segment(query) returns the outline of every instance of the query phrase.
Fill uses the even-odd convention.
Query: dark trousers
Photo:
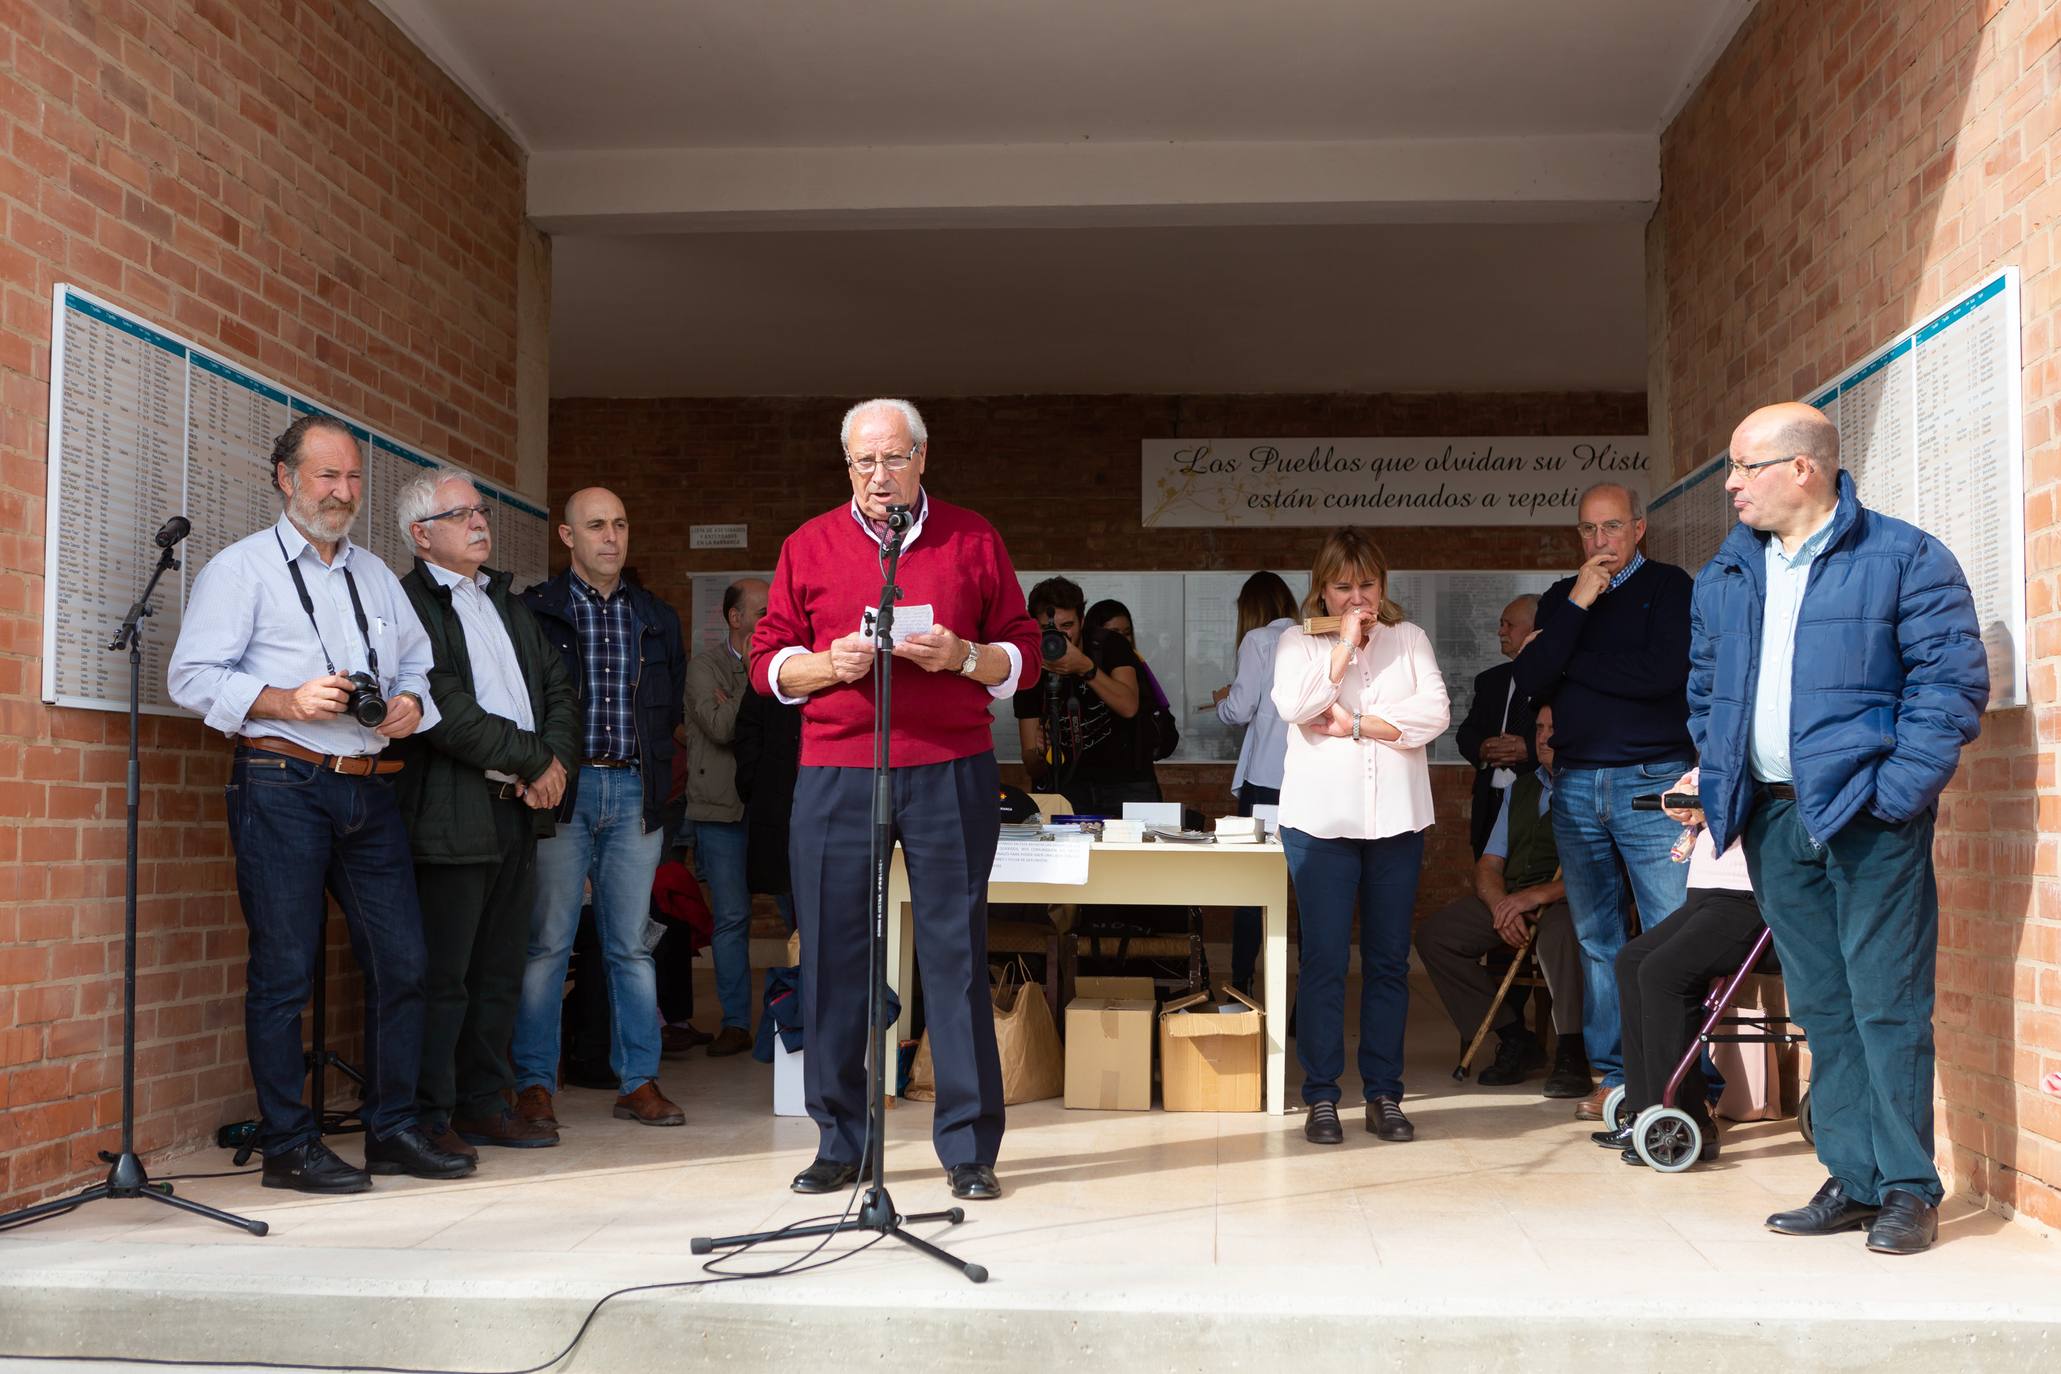
[[[996,810],[999,780],[995,756],[985,753],[938,764],[893,769],[890,779],[892,830],[903,846],[909,876],[915,949],[936,1076],[933,1139],[943,1165],[995,1164],[1004,1128],[1003,1091],[986,963],[987,887],[998,841]],[[870,768],[801,767],[795,794],[790,843],[793,886],[801,933],[805,1105],[821,1131],[819,1157],[852,1164],[862,1159],[867,1113],[868,996],[871,809]]]
[[[260,1146],[268,1155],[292,1150],[318,1138],[318,1124],[301,1094],[306,1071],[300,1017],[323,959],[328,892],[342,908],[365,990],[365,1120],[373,1136],[383,1139],[414,1124],[416,1078],[421,1055],[425,952],[408,838],[386,777],[347,777],[302,761],[239,748],[226,792],[226,814],[236,861],[237,884],[249,942],[245,1014],[247,1050],[260,1113]]]
[[[663,1020],[670,1025],[684,1025],[692,1021],[695,1011],[693,980],[695,952],[693,946],[693,934],[685,925],[669,924],[653,952],[659,1009]]]
[[[1471,1041],[1487,1014],[1514,952],[1495,929],[1493,911],[1478,897],[1470,894],[1447,904],[1417,927],[1416,944],[1425,969],[1459,1032],[1463,1045]],[[1566,902],[1552,902],[1536,913],[1537,936],[1532,944],[1551,994],[1552,1026],[1562,1040],[1580,1036],[1583,995],[1581,951]],[[1517,992],[1527,990],[1514,985],[1501,1003],[1493,1029],[1500,1038],[1523,1029]],[[1502,954],[1501,964],[1484,958]]]
[[[1934,1001],[1939,916],[1932,852],[1934,817],[1929,811],[1896,825],[1863,811],[1821,845],[1808,836],[1795,803],[1762,794],[1745,829],[1744,841],[1752,879],[1783,966],[1790,1013],[1806,1034],[1812,1055],[1811,1110],[1817,1156],[1850,1197],[1865,1204],[1878,1203],[1886,1189],[1902,1189],[1936,1204],[1944,1191],[1933,1161]]]
[[[1614,968],[1622,1013],[1626,1103],[1634,1112],[1659,1103],[1668,1082],[1696,1039],[1707,1013],[1704,1006],[1714,980],[1734,975],[1765,927],[1753,893],[1692,887],[1681,910],[1627,942],[1615,959]],[[1710,1081],[1703,1070],[1704,1055],[1697,1054],[1674,1094],[1673,1103],[1708,1127]]]
[[[1421,831],[1373,840],[1319,838],[1285,827],[1281,833],[1300,913],[1299,971],[1296,1006],[1297,1054],[1305,1075],[1302,1092],[1305,1103],[1338,1102],[1344,1063],[1343,1001],[1354,917],[1359,917],[1362,971],[1358,1063],[1365,1099],[1385,1096],[1401,1100],[1412,915],[1424,848]]]
[[[520,997],[534,897],[535,841],[531,809],[518,799],[491,801],[500,861],[474,864],[417,864],[415,871],[427,955],[423,1052],[416,1094],[418,1116],[425,1120],[491,1117],[503,1109],[502,1091],[515,1085],[508,1054]]]
[[[1240,907],[1233,910],[1231,964],[1233,984],[1243,991],[1250,993],[1263,937],[1263,910],[1256,907]],[[1280,789],[1245,783],[1237,791],[1238,816],[1250,816],[1257,805],[1279,805]]]

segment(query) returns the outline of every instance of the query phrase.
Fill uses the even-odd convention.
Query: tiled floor
[[[2061,1329],[2061,1246],[1961,1202],[1948,1205],[1938,1248],[1901,1262],[1866,1254],[1859,1235],[1805,1241],[1766,1233],[1764,1215],[1808,1199],[1822,1175],[1791,1122],[1731,1127],[1719,1162],[1676,1177],[1628,1167],[1590,1143],[1565,1102],[1544,1102],[1529,1088],[1488,1090],[1448,1080],[1452,1034],[1420,987],[1412,1036],[1414,1144],[1379,1143],[1348,1113],[1346,1144],[1323,1150],[1302,1141],[1300,1116],[1069,1113],[1055,1101],[1013,1108],[1002,1160],[1003,1201],[970,1205],[966,1224],[925,1232],[994,1274],[978,1289],[929,1259],[884,1244],[824,1272],[720,1289],[726,1302],[762,1305],[769,1317],[803,1303],[937,1305],[966,1310],[1122,1304],[1127,1310],[1273,1311],[1449,1310],[1499,1314],[1692,1313],[1705,1317],[2010,1314]],[[102,1204],[0,1238],[0,1334],[9,1291],[74,1287],[100,1312],[128,1285],[285,1302],[350,1288],[394,1294],[595,1296],[620,1285],[702,1277],[692,1237],[782,1225],[838,1207],[788,1194],[784,1183],[812,1154],[813,1126],[770,1116],[770,1069],[748,1060],[697,1056],[666,1066],[662,1082],[690,1116],[686,1128],[661,1131],[611,1119],[605,1094],[573,1090],[559,1098],[565,1144],[549,1151],[489,1151],[476,1177],[450,1185],[383,1179],[369,1196],[324,1200],[259,1189],[254,1177],[179,1184],[181,1193],[270,1222],[263,1241],[141,1201]],[[887,1184],[909,1211],[952,1205],[928,1142],[929,1107],[905,1102],[891,1111]],[[805,1253],[799,1241],[753,1252],[734,1267],[768,1267]],[[225,1168],[227,1157],[212,1151],[167,1165],[160,1174]],[[89,1324],[76,1350],[95,1348]]]

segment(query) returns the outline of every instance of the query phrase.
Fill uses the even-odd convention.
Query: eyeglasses
[[[904,472],[916,458],[914,450],[906,454],[862,455],[846,457],[847,466],[862,476],[871,477],[878,469],[883,468],[890,473]]]
[[[1584,539],[1592,539],[1600,533],[1606,536],[1614,538],[1623,532],[1628,526],[1629,522],[1622,520],[1611,520],[1599,523],[1587,522],[1578,523],[1576,527],[1578,534]]]
[[[467,524],[474,514],[486,520],[490,515],[489,507],[484,504],[454,507],[453,508],[423,517],[414,523],[431,523],[454,519]]]
[[[1803,455],[1793,454],[1757,462],[1745,463],[1729,459],[1727,465],[1731,475],[1746,478],[1758,470],[1788,462],[1795,458]]]

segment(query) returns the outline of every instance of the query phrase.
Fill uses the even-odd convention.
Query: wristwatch
[[[970,677],[977,671],[981,646],[975,642],[968,642],[966,656],[959,669],[960,675]]]

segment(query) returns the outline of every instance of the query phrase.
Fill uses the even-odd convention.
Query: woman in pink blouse
[[[1276,656],[1272,701],[1289,727],[1278,820],[1301,915],[1297,1052],[1304,1071],[1305,1135],[1312,1143],[1337,1144],[1343,1139],[1337,1108],[1344,1064],[1343,1001],[1353,919],[1359,915],[1362,979],[1358,1065],[1367,1103],[1366,1128],[1384,1140],[1410,1141],[1415,1130],[1399,1106],[1412,917],[1426,829],[1434,820],[1425,749],[1449,724],[1449,700],[1427,636],[1386,595],[1389,568],[1367,532],[1348,528],[1330,533],[1318,552],[1303,613],[1343,617],[1337,633],[1312,636],[1297,626],[1282,633]]]

